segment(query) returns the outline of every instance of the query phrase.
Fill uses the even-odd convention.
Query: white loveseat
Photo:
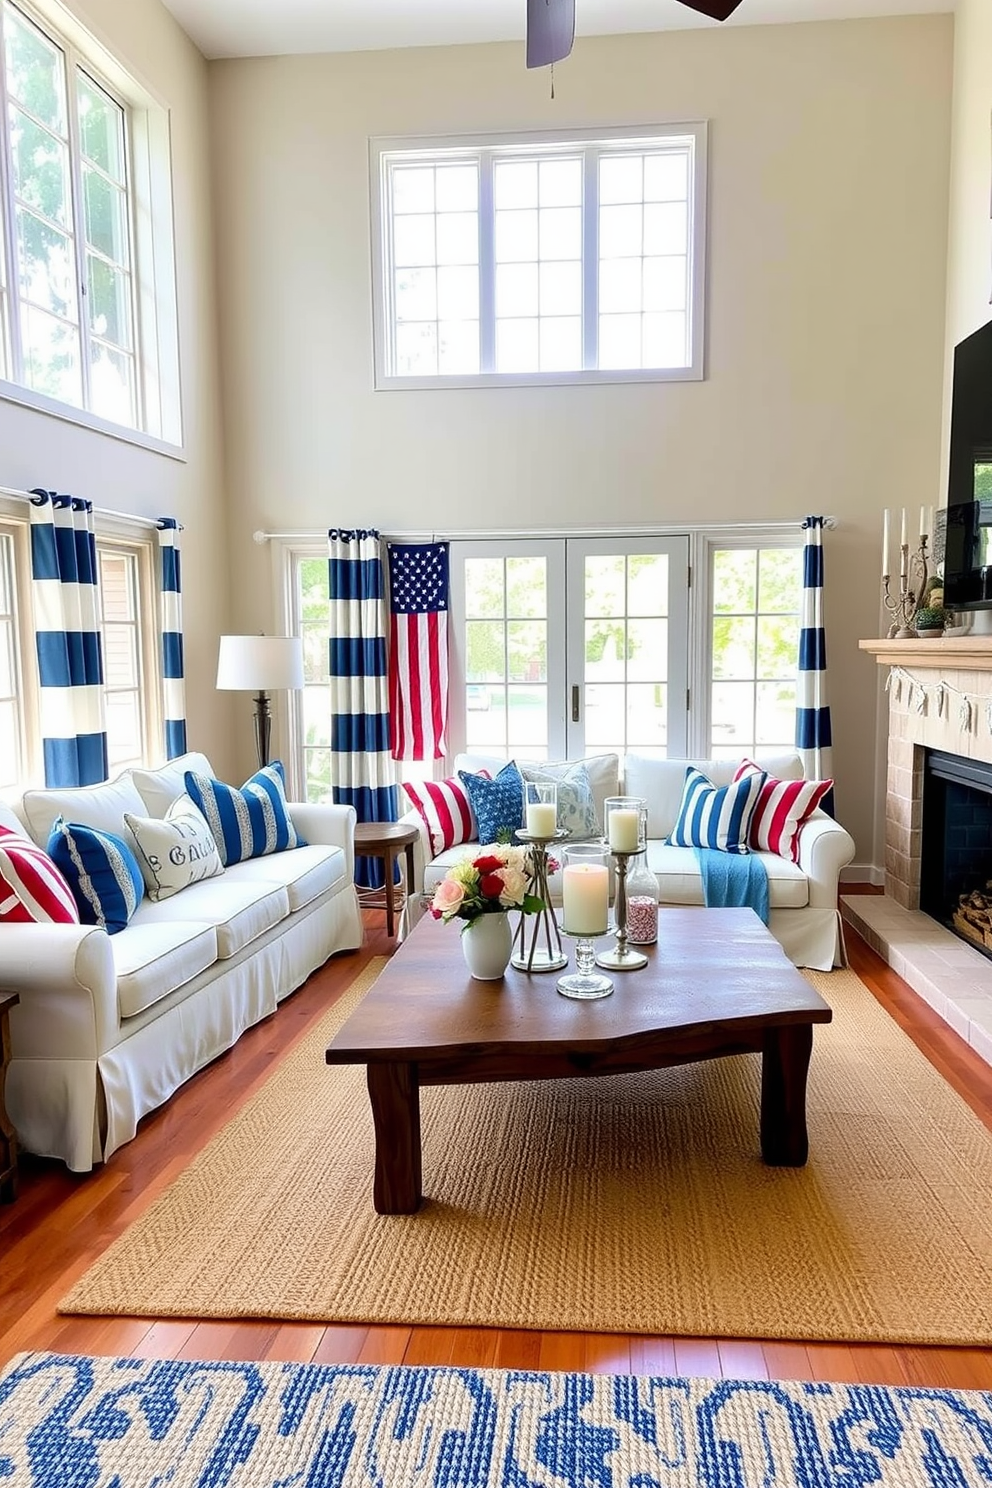
[[[266,1016],[333,953],[361,946],[362,928],[353,876],[354,810],[345,806],[290,804],[292,822],[308,845],[244,861],[156,903],[144,898],[126,928],[113,935],[89,925],[9,924],[0,925],[0,987],[20,994],[10,1018],[12,1056],[6,1082],[6,1106],[20,1143],[28,1152],[60,1158],[73,1170],[86,1171],[134,1136],[139,1119],[167,1100],[180,1085],[234,1043],[246,1029]],[[193,752],[156,771],[130,771],[109,783],[73,790],[26,791],[15,813],[0,805],[0,823],[24,831],[44,847],[56,816],[125,837],[123,813],[160,818],[184,790],[184,770],[214,775],[206,756]]]
[[[855,844],[845,828],[820,809],[813,813],[800,830],[798,863],[768,852],[757,853],[768,871],[769,929],[795,964],[825,971],[845,963],[843,934],[837,899],[840,872],[853,858]],[[687,765],[694,765],[718,785],[729,784],[737,767],[737,761],[660,759],[630,753],[622,760],[614,753],[586,759],[592,791],[601,823],[606,796],[624,793],[646,799],[648,814],[648,862],[658,880],[660,902],[672,905],[704,905],[702,878],[692,848],[668,846],[665,841],[676,823]],[[452,847],[434,857],[422,818],[415,809],[403,817],[404,823],[418,827],[419,838],[414,850],[418,889],[431,893],[449,865],[467,852],[466,845]],[[756,761],[781,780],[803,779],[803,765],[798,753],[756,757]],[[455,758],[454,770],[498,772],[506,760],[478,754],[462,754]],[[552,876],[552,897],[558,899],[559,886]]]

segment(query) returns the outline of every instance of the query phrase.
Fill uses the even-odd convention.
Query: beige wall
[[[955,24],[954,79],[949,230],[947,319],[948,377],[951,365],[950,352],[956,343],[992,318],[992,221],[989,214],[992,201],[992,4],[987,0],[960,0]]]
[[[173,151],[177,273],[186,459],[179,461],[0,400],[0,485],[24,490],[39,485],[88,497],[95,505],[151,517],[173,513],[184,523],[183,550],[188,718],[191,743],[206,750],[220,770],[229,768],[229,700],[213,691],[218,637],[226,622],[228,591],[228,552],[223,530],[224,513],[212,227],[208,170],[208,66],[158,0],[72,0],[71,10],[144,86],[169,108]]]
[[[936,501],[939,464],[952,38],[950,16],[705,30],[583,41],[557,75],[557,100],[550,102],[547,76],[526,73],[517,44],[213,63],[211,86],[228,482],[237,519],[233,618],[239,628],[268,627],[274,616],[269,555],[250,540],[252,529],[321,529],[333,524],[450,529],[778,519],[835,513],[841,525],[829,538],[827,595],[839,808],[865,863],[873,854],[876,668],[856,650],[859,637],[877,634],[880,513],[885,505]],[[700,118],[711,121],[707,380],[700,383],[510,390],[372,392],[367,142],[369,135],[540,128]]]

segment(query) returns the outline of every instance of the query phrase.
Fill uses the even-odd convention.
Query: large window
[[[98,520],[96,545],[99,594],[99,620],[104,673],[103,700],[110,777],[131,766],[160,764],[164,754],[163,689],[159,610],[158,566],[160,559],[157,537],[150,523],[105,514]],[[44,784],[43,747],[39,718],[39,689],[31,572],[30,528],[25,503],[0,496],[0,800],[15,800],[27,786]]]
[[[801,594],[802,552],[801,547],[716,547],[712,553],[711,590],[711,640],[710,751],[713,757],[739,760],[742,756],[792,750],[795,744],[795,718]]]
[[[692,378],[702,377],[705,129],[696,124],[574,137],[546,136],[498,141],[373,142],[376,381],[379,387]]]
[[[171,209],[161,205],[169,158],[162,159],[161,121],[153,121],[149,110],[136,109],[73,40],[61,34],[26,4],[0,0],[0,161],[3,190],[0,308],[3,322],[1,376],[47,405],[70,405],[103,422],[179,442],[173,287],[167,281],[172,256]]]

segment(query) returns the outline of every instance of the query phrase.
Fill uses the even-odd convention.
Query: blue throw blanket
[[[768,878],[764,863],[754,853],[736,854],[697,846],[694,850],[699,865],[703,886],[704,902],[707,907],[751,907],[766,926],[769,918]]]

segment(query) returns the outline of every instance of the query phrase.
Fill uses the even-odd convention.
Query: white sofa
[[[826,971],[846,963],[837,896],[840,870],[852,861],[856,844],[846,830],[827,814],[817,809],[800,830],[798,864],[769,852],[758,853],[768,872],[770,930],[795,965]],[[624,793],[646,799],[648,812],[648,862],[658,880],[660,902],[673,905],[703,905],[703,883],[693,849],[669,846],[664,840],[675,826],[687,765],[694,765],[720,786],[731,782],[737,761],[662,759],[632,754],[624,756],[622,774],[620,757],[612,753],[585,760],[601,823],[606,796]],[[449,865],[467,852],[465,845],[453,847],[433,857],[429,836],[417,810],[403,816],[404,823],[417,827],[420,836],[415,847],[416,883],[421,892],[431,893]],[[757,762],[780,779],[803,779],[803,765],[798,753],[757,757]],[[453,770],[498,772],[506,760],[476,753],[456,756]],[[551,877],[552,897],[559,901],[560,885]]]
[[[353,878],[354,811],[350,806],[290,804],[291,820],[308,845],[239,863],[162,901],[143,900],[125,929],[113,935],[93,926],[16,924],[0,925],[0,987],[20,994],[10,1016],[11,1058],[6,1085],[6,1108],[21,1145],[29,1152],[60,1158],[73,1170],[86,1171],[134,1136],[139,1119],[166,1101],[182,1083],[232,1045],[246,1029],[266,1016],[333,953],[362,945],[362,926]],[[76,790],[26,791],[14,813],[0,805],[0,823],[29,833],[43,847],[57,816],[126,837],[122,813],[159,818],[184,790],[183,771],[214,774],[206,757],[193,752],[156,771],[129,771],[112,782]]]

